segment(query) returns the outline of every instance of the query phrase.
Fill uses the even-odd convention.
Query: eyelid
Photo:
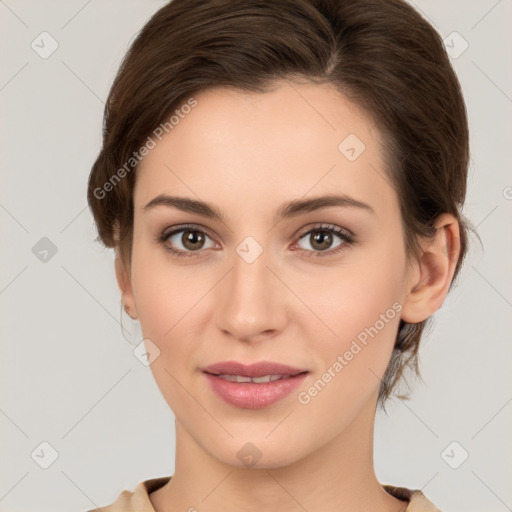
[[[294,237],[299,239],[313,231],[317,230],[319,231],[323,229],[343,234],[348,238],[355,239],[354,233],[348,229],[344,227],[329,223],[323,223],[315,223],[305,228],[301,228],[300,232]],[[304,231],[301,230],[304,229]]]
[[[168,237],[178,232],[186,230],[203,232],[207,235],[213,240],[215,237],[211,233],[208,228],[205,227],[200,224],[193,223],[185,224],[179,224],[174,226],[170,226],[164,229],[158,236],[158,238]]]

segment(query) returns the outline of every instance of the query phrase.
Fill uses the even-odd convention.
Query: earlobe
[[[138,318],[132,289],[130,277],[127,272],[125,266],[120,257],[119,254],[116,254],[115,261],[115,269],[116,277],[121,294],[121,298],[125,311],[133,319]]]
[[[437,232],[433,238],[423,241],[422,246],[423,254],[411,267],[408,285],[408,293],[404,300],[402,312],[402,319],[409,323],[418,323],[423,321],[439,309],[444,301],[449,290],[460,252],[460,239],[459,224],[456,218],[450,214],[443,214],[438,219],[436,223]]]

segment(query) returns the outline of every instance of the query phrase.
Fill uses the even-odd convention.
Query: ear
[[[460,239],[459,224],[456,218],[450,214],[443,214],[438,219],[435,225],[437,231],[434,238],[422,241],[422,255],[411,264],[407,287],[408,293],[404,300],[402,312],[402,319],[409,323],[420,323],[438,310],[444,301],[449,290],[460,252]]]
[[[121,298],[126,311],[132,319],[138,318],[132,289],[130,276],[126,269],[126,268],[118,253],[116,253],[115,262],[115,269],[116,277],[121,294]]]

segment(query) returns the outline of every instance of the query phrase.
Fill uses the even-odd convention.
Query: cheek
[[[333,435],[346,427],[370,400],[377,395],[382,379],[390,359],[400,318],[400,301],[393,301],[393,295],[384,285],[380,288],[375,286],[366,289],[360,280],[355,282],[347,281],[342,294],[339,290],[329,290],[324,297],[328,304],[333,304],[327,312],[324,308],[324,320],[336,335],[328,331],[328,341],[319,340],[310,333],[311,342],[318,341],[310,348],[317,362],[315,375],[308,381],[297,398],[299,403],[303,405],[305,415],[326,426]]]
[[[137,311],[144,339],[150,339],[160,350],[159,357],[150,365],[157,383],[168,400],[178,395],[179,386],[172,376],[181,381],[184,375],[188,375],[197,370],[196,354],[200,352],[204,329],[212,306],[212,299],[206,295],[209,291],[213,291],[215,282],[218,278],[217,273],[209,271],[198,272],[193,265],[181,266],[170,260],[162,249],[138,243],[135,238],[132,259],[132,287]]]
[[[176,266],[166,261],[157,250],[138,248],[134,245],[132,260],[132,285],[138,316],[144,339],[149,339],[158,347],[160,353],[150,366],[154,379],[169,407],[174,411],[186,410],[187,404],[190,405],[190,398],[179,383],[184,382],[184,377],[194,370],[192,354],[198,350],[199,337],[191,335],[191,324],[197,329],[197,322],[193,322],[201,310],[201,298],[204,293],[204,287],[190,279],[190,272],[183,272]]]
[[[315,323],[315,328],[324,334],[324,341],[310,332],[308,339],[318,340],[312,350],[320,355],[324,369],[345,377],[336,380],[340,386],[346,386],[341,381],[350,381],[351,386],[358,386],[359,390],[377,387],[389,361],[396,337],[402,306],[401,284],[403,277],[405,258],[401,252],[388,249],[387,252],[377,252],[381,256],[373,258],[368,257],[354,265],[340,270],[322,281],[322,285],[310,283],[303,288],[303,294],[309,289],[308,304],[313,312],[322,320],[321,324]],[[341,366],[332,367],[338,361],[338,356],[342,356]]]
[[[173,285],[158,275],[158,269],[148,265],[138,267],[138,269],[134,268],[133,277],[133,287],[137,310],[142,329],[145,337],[158,340],[163,340],[166,334],[178,320],[180,313],[176,299],[177,291]]]
[[[145,337],[163,342],[171,338],[174,331],[179,328],[179,322],[183,320],[200,291],[194,283],[184,278],[185,274],[190,276],[190,272],[180,271],[180,267],[170,261],[161,247],[153,247],[135,237],[134,242],[132,260],[132,284],[135,303],[140,323]]]

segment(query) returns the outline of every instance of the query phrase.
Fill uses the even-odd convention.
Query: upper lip
[[[248,376],[249,377],[260,377],[268,375],[289,375],[291,376],[306,372],[307,370],[296,368],[276,362],[267,361],[263,361],[250,364],[245,364],[235,361],[225,361],[223,362],[219,362],[203,368],[204,372],[216,375],[222,374]]]

